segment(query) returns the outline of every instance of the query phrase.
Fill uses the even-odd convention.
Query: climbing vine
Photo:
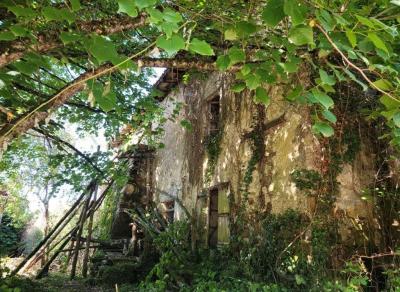
[[[209,135],[205,140],[205,147],[208,159],[208,161],[205,175],[205,179],[206,183],[209,183],[212,178],[213,175],[216,167],[221,150],[221,142],[223,134],[223,130],[219,130],[218,132],[210,134]]]

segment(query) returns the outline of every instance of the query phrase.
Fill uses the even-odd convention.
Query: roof
[[[156,100],[162,101],[171,91],[174,88],[178,85],[186,71],[182,69],[171,68],[167,68],[158,80],[154,85],[154,89],[155,88],[160,91],[160,93]]]

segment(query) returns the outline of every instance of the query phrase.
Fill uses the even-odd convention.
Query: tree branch
[[[6,147],[7,142],[18,136],[21,133],[25,132],[29,129],[35,127],[37,123],[46,119],[51,113],[46,109],[54,109],[62,105],[71,97],[82,90],[85,86],[85,81],[94,76],[99,76],[97,75],[102,74],[112,67],[110,64],[106,64],[99,67],[95,70],[86,72],[75,79],[60,90],[60,91],[45,102],[41,104],[37,107],[19,117],[6,125],[0,129],[0,147]]]
[[[64,87],[57,93],[46,101],[36,107],[30,111],[15,119],[1,128],[0,131],[0,149],[4,149],[8,142],[27,130],[36,126],[36,124],[46,119],[50,114],[49,110],[53,110],[67,102],[67,100],[79,92],[84,89],[86,81],[103,75],[115,71],[118,67],[111,64],[105,64],[100,66],[95,70],[86,72],[75,79]],[[185,70],[194,69],[201,71],[213,71],[217,70],[216,64],[211,60],[176,59],[139,58],[134,56],[138,56],[143,52],[147,51],[154,44],[152,44],[137,54],[128,59],[137,61],[140,67],[157,67],[183,69]],[[234,66],[229,69],[230,72],[234,72],[242,66],[240,64]]]
[[[10,63],[23,57],[27,52],[32,51],[42,54],[58,48],[63,47],[63,43],[59,40],[59,32],[53,31],[40,34],[37,37],[37,43],[33,44],[27,43],[27,40],[18,40],[7,42],[7,46],[0,52],[0,69]],[[108,35],[117,33],[137,28],[145,25],[146,21],[146,14],[142,14],[133,19],[128,17],[124,17],[120,15],[108,19],[76,22],[79,31],[86,33],[95,33],[101,35]]]
[[[98,172],[102,175],[104,175],[104,173],[90,158],[71,144],[69,142],[65,141],[58,137],[49,133],[48,131],[42,130],[44,129],[34,127],[33,130],[43,135],[44,136],[49,138],[57,143],[63,144],[72,150],[79,156],[82,158]]]
[[[64,103],[67,105],[76,107],[85,109],[86,110],[96,113],[100,113],[105,114],[107,113],[102,110],[97,108],[95,108],[90,106],[84,103],[72,102],[73,101],[69,102]]]

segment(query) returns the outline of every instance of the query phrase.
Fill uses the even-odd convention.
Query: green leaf
[[[285,72],[290,73],[292,73],[297,72],[298,68],[298,61],[289,61],[285,63],[280,63],[281,67],[283,68]]]
[[[328,124],[324,122],[316,122],[312,127],[312,128],[315,133],[319,133],[323,135],[325,137],[329,137],[333,135],[334,133],[334,131],[332,127]]]
[[[357,43],[357,39],[356,35],[353,31],[349,30],[345,30],[347,31],[345,32],[348,40],[349,40],[349,42],[354,49]]]
[[[250,73],[251,71],[251,66],[248,64],[244,64],[246,65],[243,65],[240,71],[242,74],[244,76]]]
[[[74,23],[76,19],[76,15],[70,11],[66,9],[61,9],[61,11],[65,20],[70,24]]]
[[[0,40],[3,41],[11,41],[16,39],[17,37],[16,35],[11,32],[7,31],[4,31],[0,32]]]
[[[324,93],[316,89],[313,89],[312,92],[313,96],[321,105],[327,109],[328,109],[334,106],[334,102],[331,97],[330,97]]]
[[[20,25],[14,25],[10,27],[10,31],[16,36],[21,37],[26,36],[29,32],[26,28]]]
[[[115,47],[113,43],[102,36],[94,35],[91,39],[89,43],[88,51],[97,59],[99,63],[101,63],[105,61],[112,61],[118,57],[118,54]]]
[[[270,97],[269,97],[267,92],[265,88],[261,87],[257,87],[256,90],[255,96],[255,100],[256,102],[264,104],[264,105],[268,106],[270,102]]]
[[[168,22],[179,23],[183,21],[181,14],[169,8],[165,8],[163,12],[163,19]]]
[[[137,7],[141,10],[141,9],[146,8],[152,6],[154,6],[156,4],[157,0],[135,0],[135,3]]]
[[[49,6],[42,8],[42,13],[46,20],[51,21],[60,21],[65,20],[69,22],[69,23],[73,23],[75,20],[75,14],[72,13],[66,9],[59,9]]]
[[[161,11],[157,9],[153,8],[147,8],[146,10],[150,16],[150,21],[155,24],[161,22],[163,19],[163,15]]]
[[[172,55],[180,50],[184,49],[185,47],[185,43],[182,37],[178,35],[173,35],[172,37],[168,39],[164,36],[162,36],[158,37],[156,43],[158,47],[163,49],[170,55]]]
[[[380,79],[378,80],[373,82],[374,85],[378,88],[382,90],[387,91],[392,90],[393,88],[392,84],[387,80],[385,79]]]
[[[228,68],[231,61],[229,56],[227,55],[219,55],[216,61],[216,65],[219,70],[224,71]]]
[[[213,56],[214,54],[214,52],[212,48],[208,43],[203,40],[200,40],[196,38],[193,38],[189,46],[189,50],[190,50],[201,55],[208,56]]]
[[[307,12],[307,8],[300,2],[296,0],[285,0],[284,5],[284,10],[285,14],[291,17],[292,24],[295,26],[299,24],[303,23],[306,18]]]
[[[234,84],[231,88],[232,91],[236,93],[238,93],[244,90],[246,86],[246,84],[244,83],[238,83]]]
[[[394,125],[395,123],[396,127],[399,127],[400,129],[400,112],[397,112],[393,117]]]
[[[63,19],[63,16],[60,14],[59,9],[57,9],[49,6],[44,8],[43,7],[42,13],[45,18],[49,21],[56,20],[60,20],[60,18]]]
[[[322,25],[325,30],[328,31],[328,32],[333,30],[336,23],[335,19],[332,16],[329,12],[323,9],[320,9],[316,11],[316,14],[317,18]]]
[[[323,83],[331,86],[335,85],[336,81],[334,77],[329,75],[328,74],[325,70],[319,69],[319,72],[321,80]]]
[[[277,25],[284,17],[285,16],[284,12],[283,5],[284,4],[282,0],[269,0],[267,4],[263,11],[262,16],[262,18],[267,25],[273,27]]]
[[[251,75],[248,75],[245,81],[246,85],[250,90],[254,90],[255,89],[261,85],[261,82],[260,77],[254,74],[249,74]]]
[[[388,49],[386,45],[381,38],[378,37],[376,33],[371,32],[369,33],[368,34],[368,38],[372,41],[376,48],[380,49],[386,52],[387,53],[389,53]]]
[[[241,37],[245,37],[249,36],[257,31],[257,26],[253,23],[245,21],[241,21],[236,24],[236,30],[237,34]]]
[[[244,51],[240,49],[234,47],[228,50],[228,54],[230,59],[230,66],[234,65],[235,64],[240,62],[244,62],[246,59],[246,57]]]
[[[322,114],[325,118],[326,119],[332,123],[336,123],[337,122],[337,118],[336,117],[332,112],[328,110],[324,110],[322,113]]]
[[[88,100],[92,107],[93,106],[94,106],[98,98],[101,98],[102,95],[104,90],[103,91],[103,87],[100,83],[93,79],[90,80],[86,82],[89,93],[88,98]]]
[[[81,4],[79,0],[70,0],[72,11],[77,11],[81,9]]]
[[[299,97],[303,90],[303,87],[300,85],[299,85],[289,93],[286,97],[286,99],[290,101],[294,101]]]
[[[389,110],[398,109],[400,106],[400,101],[396,99],[394,99],[386,95],[384,95],[380,98],[380,102]]]
[[[76,33],[68,32],[61,32],[60,37],[61,41],[65,44],[71,43],[82,39],[82,36]]]
[[[360,16],[361,15],[356,15],[356,17],[361,24],[362,22],[362,24],[371,28],[375,28],[375,26],[373,22],[367,18]]]
[[[224,36],[225,40],[231,40],[229,41],[235,40],[239,37],[238,36],[235,30],[233,29],[228,29],[224,32]]]
[[[291,29],[290,29],[288,37],[290,42],[298,46],[312,44],[314,43],[313,36],[313,32],[311,27],[307,26],[299,26]]]
[[[393,110],[385,111],[381,111],[380,114],[386,118],[388,120],[389,120],[393,119],[394,115],[398,112],[398,109],[391,109]]]
[[[37,14],[34,10],[30,8],[26,8],[18,5],[19,6],[9,6],[8,9],[10,11],[18,17],[22,17],[29,18],[35,17]]]
[[[117,103],[117,100],[116,95],[114,91],[110,91],[106,92],[102,92],[104,93],[96,96],[96,101],[97,103],[103,111],[108,112],[112,110],[116,107]]]
[[[134,17],[138,16],[138,12],[134,1],[132,0],[118,0],[118,3],[119,7],[118,12],[126,13],[128,15],[132,17]]]
[[[41,55],[37,54],[33,52],[27,52],[29,53],[25,54],[24,59],[29,62],[35,64],[39,67],[47,68],[47,69],[51,70],[51,66],[49,64],[48,60]]]
[[[17,62],[12,63],[14,64],[12,65],[20,72],[27,75],[30,75],[35,72],[38,68],[39,67],[35,64],[34,63],[21,60]]]
[[[164,22],[160,25],[161,30],[164,31],[168,39],[169,38],[174,34],[172,33],[174,33],[178,32],[179,28],[177,24],[178,23]]]

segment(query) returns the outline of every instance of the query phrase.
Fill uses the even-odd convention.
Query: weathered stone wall
[[[184,106],[177,121],[169,121],[165,124],[164,147],[156,152],[154,163],[154,188],[159,201],[168,200],[165,196],[157,195],[157,190],[165,191],[181,199],[186,208],[201,220],[207,212],[207,195],[209,189],[226,182],[237,203],[243,193],[244,181],[249,162],[254,154],[254,147],[262,152],[255,165],[248,191],[249,203],[256,208],[279,213],[289,208],[293,208],[306,212],[311,212],[310,201],[305,193],[297,189],[291,178],[291,173],[297,169],[310,169],[321,170],[321,144],[312,133],[308,107],[290,103],[283,98],[288,89],[283,85],[268,89],[272,101],[268,107],[255,104],[249,92],[237,94],[230,91],[232,77],[219,73],[214,73],[208,76],[196,76],[187,85],[181,84],[161,103],[169,112],[175,102],[183,102]],[[361,198],[362,189],[370,185],[370,180],[374,167],[371,163],[372,157],[367,148],[363,148],[352,165],[346,165],[338,178],[340,185],[340,193],[337,198],[336,207],[353,216],[372,216],[369,207]],[[220,143],[220,151],[217,162],[211,176],[206,178],[209,170],[206,146],[208,131],[208,100],[219,94],[221,98],[221,107],[222,137]],[[184,118],[192,123],[192,131],[182,128],[180,122]],[[174,217],[179,218],[184,214],[177,205]],[[260,139],[256,140],[259,145],[253,143],[254,134]]]

